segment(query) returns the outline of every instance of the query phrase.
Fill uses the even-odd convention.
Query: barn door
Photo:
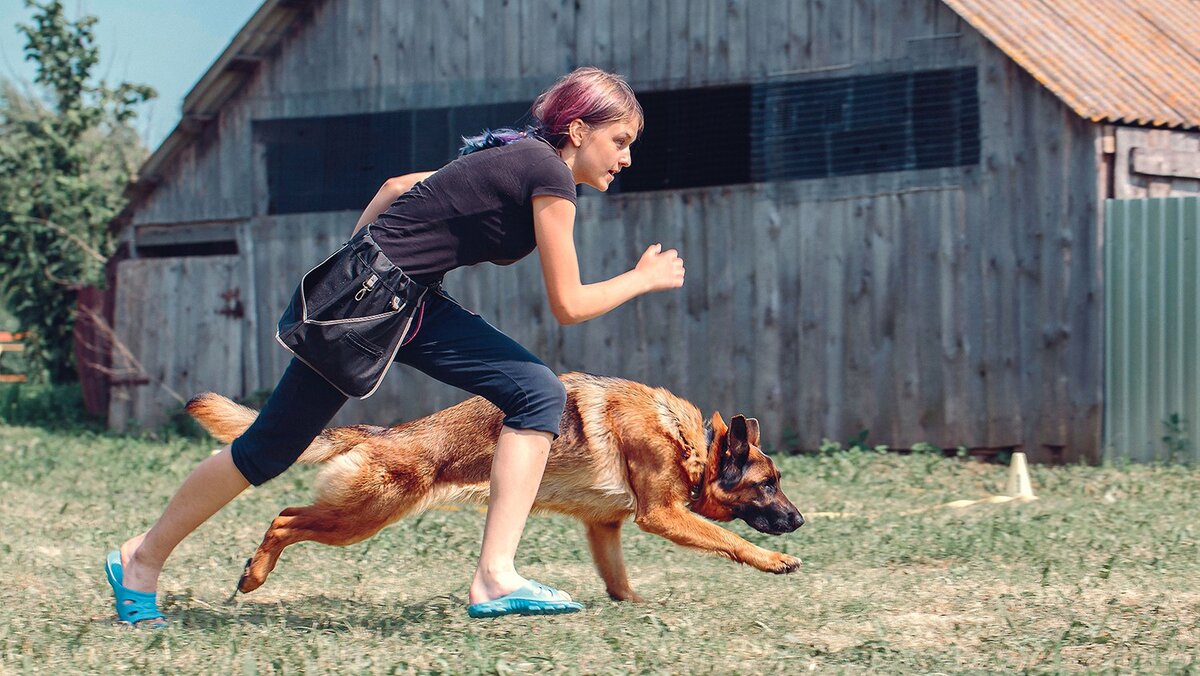
[[[113,372],[110,378],[109,427],[119,430],[156,427],[167,421],[192,396],[209,390],[233,397],[243,396],[243,348],[246,318],[243,264],[240,256],[216,256],[133,259],[121,262],[118,268],[114,321]]]

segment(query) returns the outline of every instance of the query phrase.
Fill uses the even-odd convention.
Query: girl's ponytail
[[[462,156],[481,150],[506,145],[515,141],[534,136],[537,132],[535,127],[527,126],[523,131],[510,128],[485,129],[482,134],[470,137],[461,137],[463,144],[457,155]]]

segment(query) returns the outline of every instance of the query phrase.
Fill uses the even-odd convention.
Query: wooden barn
[[[919,442],[981,450],[1025,449],[1036,461],[1099,459],[1104,389],[1102,227],[1107,198],[1200,195],[1200,9],[1193,0],[375,0],[267,0],[185,98],[181,123],[141,168],[127,208],[115,223],[123,242],[116,274],[111,426],[158,425],[189,396],[207,389],[241,397],[272,386],[290,357],[274,340],[275,323],[301,274],[347,238],[363,206],[388,176],[435,168],[453,157],[458,135],[519,121],[537,93],[578,64],[626,74],[646,109],[645,133],[633,151],[633,165],[607,195],[582,187],[576,233],[586,282],[623,272],[653,241],[679,248],[690,272],[683,290],[646,296],[584,325],[559,327],[547,308],[536,255],[508,269],[485,265],[449,274],[446,288],[559,370],[585,370],[665,386],[708,411],[758,416],[769,448],[817,448],[825,437],[907,448]],[[386,423],[418,417],[460,400],[460,393],[398,366],[374,398],[349,403],[336,421]]]

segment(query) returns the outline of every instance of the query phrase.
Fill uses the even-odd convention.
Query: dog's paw
[[[773,553],[768,571],[777,574],[785,574],[793,572],[797,570],[801,567],[802,563],[801,559],[793,556],[781,553]]]

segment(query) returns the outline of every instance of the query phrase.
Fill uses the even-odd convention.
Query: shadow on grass
[[[241,599],[216,606],[189,604],[190,599],[180,598],[177,604],[173,598],[165,599],[163,611],[173,626],[190,629],[219,629],[235,625],[254,625],[306,632],[343,633],[356,628],[367,630],[382,636],[405,632],[407,626],[432,621],[466,619],[466,599],[453,594],[442,594],[409,603],[388,605],[376,603],[366,603],[347,598],[322,595],[275,602],[255,602]],[[191,607],[180,608],[180,603]]]

